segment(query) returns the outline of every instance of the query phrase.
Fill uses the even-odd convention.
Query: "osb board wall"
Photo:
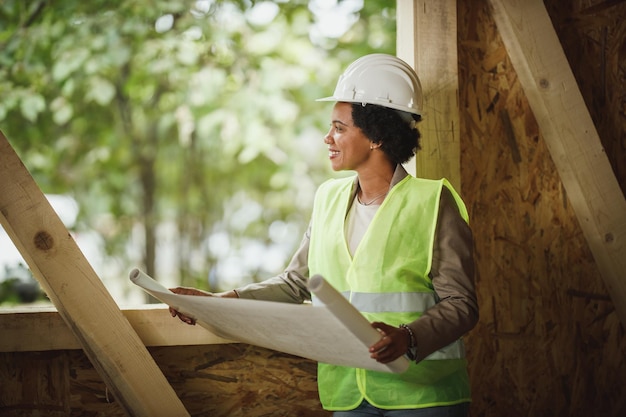
[[[626,16],[626,4],[622,1],[575,0],[563,1],[550,0],[546,5],[567,57],[590,112],[612,167],[624,193],[626,194]]]
[[[462,192],[468,206],[475,239],[478,274],[476,282],[481,314],[480,322],[466,339],[473,392],[472,416],[626,416],[626,337],[584,237],[495,25],[487,0],[458,1],[458,5]],[[626,10],[623,4],[585,13],[579,11],[589,5],[559,0],[549,0],[548,10],[553,13],[566,54],[575,58],[571,61],[593,118],[597,124],[612,163],[621,174],[626,169],[624,131],[624,68],[626,32]],[[594,84],[605,82],[604,98],[598,98]],[[601,66],[606,73],[600,80],[597,73]],[[618,178],[624,189],[626,178]],[[603,55],[604,65],[597,60]]]
[[[332,415],[322,409],[318,398],[316,380],[316,363],[293,356],[243,344],[169,347],[149,348],[150,352],[188,411],[194,417],[249,417],[276,416],[327,417]],[[0,353],[0,415],[4,417],[127,417],[87,358],[80,349],[42,352]]]

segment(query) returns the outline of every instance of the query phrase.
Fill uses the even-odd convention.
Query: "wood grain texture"
[[[226,344],[221,345],[166,347],[149,348],[150,352],[190,414],[195,417],[252,417],[275,416],[321,417],[333,415],[321,408],[317,392],[316,362],[244,344]],[[37,416],[68,417],[96,416],[101,417],[121,417],[127,415],[119,402],[82,351],[78,350],[0,353],[0,380],[2,384],[0,391],[0,414],[4,417],[33,417]]]
[[[0,221],[32,272],[57,308],[61,316],[80,344],[127,412],[135,416],[183,416],[188,415],[183,406],[148,353],[145,347],[124,316],[27,170],[4,136],[0,131]]]
[[[18,352],[81,349],[81,344],[54,307],[23,307],[21,308],[0,308],[0,352]],[[177,319],[173,319],[168,312],[168,307],[162,304],[151,304],[132,308],[122,308],[122,314],[126,318],[145,346],[165,346],[198,345],[228,343],[232,342],[217,336],[203,328],[199,326],[188,326]]]
[[[612,301],[537,121],[504,45],[486,0],[459,3],[459,75],[460,81],[462,194],[468,206],[475,239],[477,270],[477,289],[481,316],[479,324],[466,338],[473,393],[472,416],[611,416],[626,416],[626,337]],[[603,20],[611,33],[620,32],[626,17],[623,7],[605,13],[622,13],[611,20]],[[620,114],[607,103],[602,106],[587,105],[591,114]],[[564,50],[580,48],[584,42],[572,32]],[[557,21],[577,24],[566,13],[552,18]],[[596,82],[588,77],[582,82]],[[551,3],[569,3],[555,0]]]
[[[444,177],[448,179],[457,190],[461,187],[458,93],[458,65],[456,27],[457,23],[456,0],[408,0],[397,2],[398,25],[397,30],[397,55],[408,63],[415,69],[422,84],[423,96],[423,120],[418,126],[422,136],[420,149],[413,160],[406,164],[407,170],[418,177],[438,179]]]
[[[626,270],[626,201],[617,181],[565,55],[542,0],[490,0],[497,26],[524,91],[567,193],[582,230],[612,297],[619,317],[626,325],[626,280],[623,275]]]

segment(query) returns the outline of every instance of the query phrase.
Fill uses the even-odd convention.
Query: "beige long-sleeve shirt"
[[[449,191],[444,187],[440,204],[430,277],[440,301],[428,310],[417,320],[409,324],[417,340],[417,355],[418,361],[458,339],[474,327],[478,320],[478,306],[474,286],[473,240],[471,229],[459,213],[455,200]],[[295,303],[301,303],[312,298],[306,284],[309,277],[308,258],[310,231],[307,230],[298,249],[285,270],[279,275],[259,283],[251,284],[236,290],[240,298],[259,299]],[[390,187],[394,186],[409,174],[399,165],[394,174]],[[356,178],[353,190],[354,198],[358,190],[358,181]]]

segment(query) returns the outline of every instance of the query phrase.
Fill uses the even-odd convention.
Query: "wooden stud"
[[[456,0],[415,0],[397,2],[397,55],[415,68],[422,85],[424,100],[423,106],[424,110],[423,121],[418,125],[422,135],[421,148],[414,159],[407,164],[407,170],[418,177],[438,179],[445,176],[457,190],[461,191],[458,91],[457,18]]]

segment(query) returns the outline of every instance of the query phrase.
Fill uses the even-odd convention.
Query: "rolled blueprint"
[[[316,306],[257,300],[199,296],[175,294],[140,270],[135,269],[130,272],[130,280],[157,299],[186,315],[195,319],[200,326],[225,339],[251,344],[299,356],[326,363],[385,372],[402,373],[409,367],[408,359],[402,357],[391,363],[383,364],[371,359],[368,347],[380,338],[380,333],[370,325],[367,319],[321,277],[311,278],[312,290],[325,305]]]
[[[359,311],[340,293],[333,287],[320,275],[315,275],[309,279],[308,287],[322,302],[326,308],[354,334],[367,348],[382,338],[380,332],[371,326],[371,325]],[[409,365],[409,361],[406,357],[402,356],[392,362],[387,364],[395,373],[400,373],[406,371]]]

